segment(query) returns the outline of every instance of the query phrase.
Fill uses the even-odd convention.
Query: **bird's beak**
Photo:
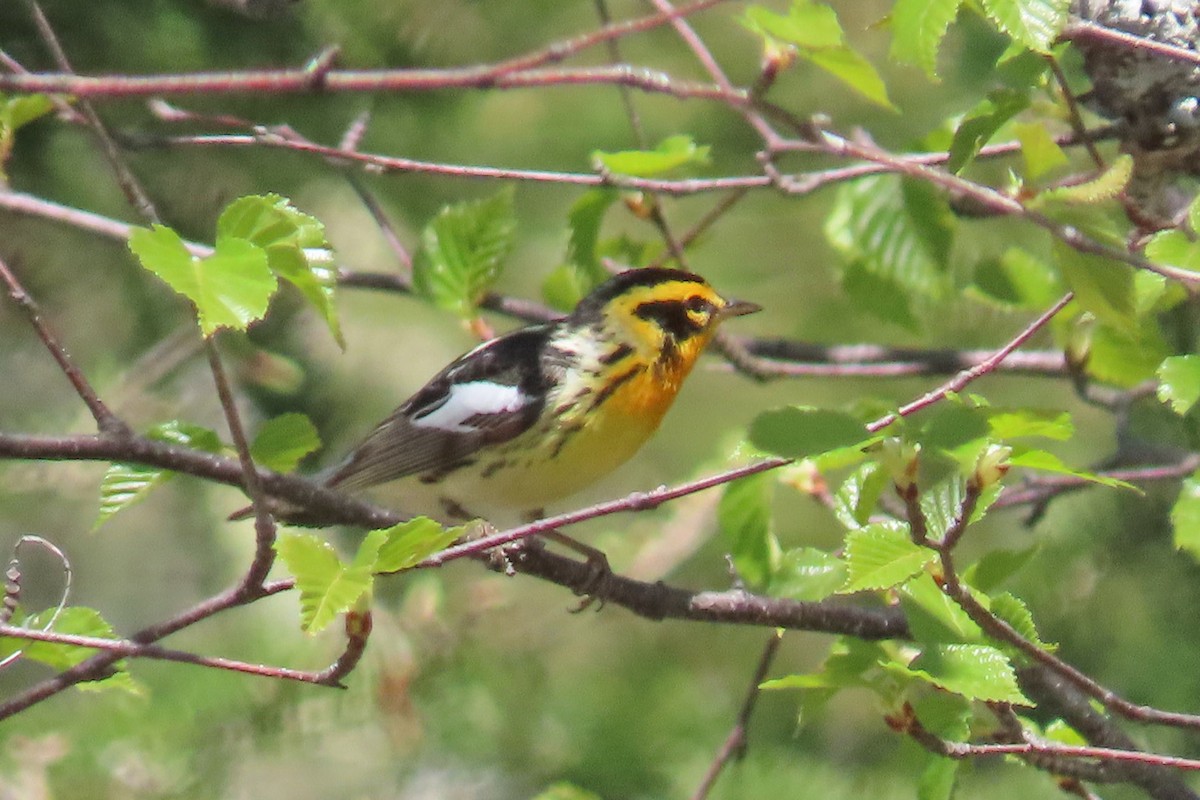
[[[754,313],[763,310],[761,306],[752,302],[736,300],[730,300],[716,312],[719,319],[725,319],[731,317],[740,316]]]

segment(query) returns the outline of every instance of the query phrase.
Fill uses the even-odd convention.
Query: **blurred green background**
[[[167,663],[135,663],[145,697],[72,690],[5,722],[0,731],[0,786],[29,798],[524,798],[566,780],[609,799],[690,796],[732,722],[769,631],[641,620],[616,607],[570,616],[576,599],[557,587],[457,563],[444,570],[383,581],[369,651],[344,692],[312,688]],[[497,61],[597,26],[591,1],[303,0],[284,16],[258,21],[194,0],[61,0],[44,6],[79,72],[172,72],[300,65],[329,44],[347,67],[449,66]],[[971,548],[1044,546],[1014,587],[1066,658],[1138,702],[1194,710],[1200,679],[1196,566],[1173,552],[1165,522],[1170,489],[1141,498],[1095,489],[1059,501],[1030,529],[1017,511],[996,515],[972,533]],[[181,478],[92,533],[101,464],[6,464],[0,493],[0,549],[26,532],[48,537],[68,552],[75,570],[74,602],[99,608],[123,634],[172,614],[236,580],[252,552],[252,527],[222,521],[244,499],[233,490]],[[0,211],[0,248],[103,396],[139,428],[175,416],[224,430],[205,364],[196,352],[175,364],[155,346],[191,323],[182,302],[137,266],[123,244]],[[634,147],[618,91],[610,86],[515,91],[452,91],[412,95],[177,98],[183,108],[291,126],[314,140],[334,145],[359,112],[372,112],[362,150],[449,163],[588,171],[591,151]],[[957,347],[998,345],[1023,321],[957,298],[924,310],[920,334],[859,314],[842,294],[821,229],[833,192],[796,200],[764,192],[749,197],[693,249],[691,266],[729,294],[761,302],[766,312],[736,323],[738,332],[834,343],[869,342]],[[289,409],[312,415],[333,459],[448,360],[473,344],[459,322],[410,297],[346,289],[338,300],[349,348],[341,353],[318,320],[285,297],[247,340],[227,335],[222,347],[252,378],[255,347],[281,355],[300,379],[285,391],[249,385],[243,396],[251,423]],[[713,798],[915,798],[918,752],[887,729],[870,695],[850,693],[801,718],[796,694],[767,693],[752,722],[749,754],[722,777]],[[393,271],[396,260],[342,174],[317,158],[258,148],[145,147],[127,154],[168,223],[190,238],[208,241],[222,206],[243,193],[279,192],[324,222],[342,264],[353,269]],[[772,97],[800,113],[826,112],[843,131],[861,124],[884,147],[903,150],[986,91],[1002,41],[968,15],[953,31],[937,86],[914,70],[887,66],[886,2],[833,2],[854,44],[882,69],[900,114],[872,108],[822,75],[801,67],[782,78]],[[788,402],[838,406],[866,397],[901,403],[933,386],[936,379],[749,382],[710,358],[692,379],[660,433],[630,465],[580,499],[581,503],[684,479],[722,466],[756,412]],[[572,532],[606,551],[617,572],[687,587],[727,588],[729,580],[709,492],[650,513],[600,520]],[[9,167],[11,188],[136,223],[88,132],[46,119],[22,131]],[[0,428],[6,431],[89,431],[89,419],[21,315],[0,303]],[[168,641],[174,647],[264,663],[319,669],[339,651],[337,635],[307,638],[298,631],[296,597],[287,594],[217,617]],[[563,260],[572,187],[524,183],[517,189],[518,245],[498,288],[539,298],[541,281]],[[713,174],[753,173],[759,140],[738,116],[713,103],[634,95],[651,142],[682,131],[713,147]],[[492,182],[397,174],[364,178],[408,246],[442,205],[498,191]],[[1114,449],[1109,417],[1079,404],[1063,381],[1000,377],[983,385],[992,401],[1070,408],[1083,435],[1063,453],[1073,463],[1092,464]],[[730,2],[695,18],[695,26],[737,84],[754,80],[760,45],[735,19],[743,6]],[[1048,777],[991,761],[965,771],[962,797],[1058,796]],[[836,547],[841,534],[830,514],[812,502],[781,492],[777,521],[785,544]],[[624,60],[701,80],[696,60],[665,28],[621,41]],[[31,70],[52,68],[21,3],[0,4],[0,47]],[[102,102],[100,112],[119,133],[182,133],[200,128],[156,122],[140,100]],[[810,670],[822,660],[829,637],[789,633],[772,674]],[[33,557],[26,566],[26,601],[33,607],[54,602],[61,579],[50,558]],[[715,195],[666,202],[666,217],[681,231],[712,207]],[[605,230],[654,242],[653,228],[617,210]],[[8,696],[46,672],[20,664],[0,674],[0,694]],[[1158,732],[1147,744],[1196,757],[1196,746]],[[641,3],[612,2],[616,18],[648,13]],[[978,236],[1010,237],[1013,230],[991,223]],[[605,51],[596,47],[576,63],[601,63]]]

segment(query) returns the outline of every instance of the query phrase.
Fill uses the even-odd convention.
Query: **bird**
[[[354,494],[383,484],[395,484],[401,511],[421,514],[449,524],[479,518],[493,522],[515,513],[533,519],[551,502],[564,499],[604,477],[632,457],[655,432],[697,360],[724,320],[761,310],[759,304],[723,298],[698,274],[667,268],[640,268],[622,271],[595,287],[565,318],[523,327],[484,342],[450,363],[380,423],[341,462],[322,475],[324,486]]]

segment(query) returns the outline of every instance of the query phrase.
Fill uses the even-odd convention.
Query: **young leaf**
[[[901,603],[906,613],[914,639],[925,644],[980,642],[984,639],[982,631],[959,606],[939,589],[931,576],[925,574],[907,582],[900,590]]]
[[[1019,551],[1003,550],[992,551],[986,554],[977,562],[969,566],[963,573],[963,581],[980,592],[989,592],[1013,575],[1026,565],[1038,551],[1037,544]]]
[[[1159,400],[1168,404],[1173,411],[1180,415],[1186,414],[1200,398],[1200,356],[1194,355],[1170,356],[1162,362],[1157,371],[1159,382],[1157,394]]]
[[[985,259],[976,266],[974,278],[974,288],[1002,306],[1031,310],[1043,310],[1066,292],[1065,286],[1053,267],[1023,249],[1010,248],[998,259]]]
[[[1041,639],[1030,611],[1023,601],[1008,592],[1004,592],[990,599],[989,610],[993,615],[1007,623],[1018,633],[1027,640],[1044,649],[1051,650],[1055,649],[1055,645],[1047,643]]]
[[[348,565],[342,563],[332,545],[311,534],[283,533],[276,542],[276,550],[280,558],[295,577],[300,596],[302,630],[310,634],[319,632],[329,625],[337,615],[349,609],[371,588],[374,568],[378,552],[386,537],[382,531],[372,531],[364,538],[353,562]]]
[[[319,448],[321,443],[316,429],[308,417],[300,413],[287,413],[267,421],[260,429],[251,446],[251,454],[254,460],[261,465],[278,472],[288,472],[294,469],[305,456]]]
[[[888,668],[923,680],[972,700],[1007,702],[1029,706],[1035,705],[1019,691],[1014,669],[1006,656],[996,648],[977,644],[944,644],[928,647],[907,668],[893,663]]]
[[[1086,365],[1088,373],[1099,380],[1123,387],[1130,388],[1153,378],[1161,363],[1169,354],[1169,349],[1157,319],[1149,318],[1141,320],[1132,328],[1121,328],[1102,323],[1096,325],[1091,333],[1089,356]]]
[[[982,147],[1013,117],[1029,106],[1029,93],[1008,89],[1000,89],[992,92],[964,117],[956,130],[948,153],[949,157],[945,168],[957,174],[972,161]]]
[[[447,528],[426,517],[417,517],[382,531],[385,535],[372,571],[378,573],[389,573],[407,569],[419,563],[431,555],[447,547],[463,534],[463,527]]]
[[[893,38],[891,49],[891,57],[898,61],[914,64],[923,69],[931,80],[937,80],[936,66],[938,51],[949,25],[955,18],[962,0],[897,0],[891,14]]]
[[[866,99],[886,109],[896,110],[888,95],[886,86],[873,64],[849,46],[815,50],[800,50],[801,57],[838,79]]]
[[[760,473],[727,484],[720,500],[717,514],[719,528],[728,547],[736,572],[748,583],[756,587],[765,587],[779,565],[780,547],[771,526],[771,502],[774,492],[774,476],[764,473]]]
[[[1047,54],[1067,23],[1069,0],[983,0],[982,4],[986,14],[999,28],[1020,44],[1039,53]]]
[[[866,590],[890,589],[903,583],[919,573],[937,558],[933,551],[915,544],[910,540],[907,526],[899,523],[874,523],[858,530],[852,531],[846,537],[845,554],[848,570],[847,583],[839,590],[844,593]]]
[[[1033,436],[1063,441],[1070,439],[1075,431],[1069,412],[1049,409],[1016,408],[1012,409],[992,408],[987,410],[987,418],[992,438],[1000,440]]]
[[[870,437],[863,424],[853,417],[845,413],[808,407],[793,406],[763,412],[752,422],[749,433],[749,439],[757,448],[788,458],[803,458],[865,442]]]
[[[472,317],[479,303],[498,277],[514,242],[516,225],[513,189],[509,186],[490,199],[462,203],[445,207],[425,228],[422,235],[422,245],[414,259],[413,275],[415,290],[439,307],[456,313],[465,318]]]
[[[580,196],[572,205],[568,215],[570,233],[567,250],[567,260],[587,276],[589,284],[586,288],[585,293],[607,277],[607,273],[600,263],[597,251],[600,230],[606,213],[619,196],[617,191],[606,188],[590,189]]]
[[[15,135],[17,130],[32,121],[48,113],[54,108],[49,96],[43,94],[21,95],[9,97],[0,92],[0,180],[7,178],[4,168],[15,144]]]
[[[838,689],[865,686],[868,682],[867,673],[871,672],[887,656],[880,644],[846,637],[841,637],[835,641],[821,669],[815,673],[790,675],[766,681],[759,687],[765,690],[792,689]]]
[[[819,49],[839,47],[845,44],[843,31],[834,9],[810,0],[793,0],[787,15],[780,14],[760,6],[751,6],[746,9],[742,21],[747,28],[755,32],[799,47]]]
[[[224,327],[242,330],[265,314],[270,299],[277,287],[276,278],[269,269],[266,251],[243,239],[229,238],[218,241],[215,253],[207,258],[195,258],[189,253],[180,237],[170,228],[156,224],[149,229],[136,229],[129,238],[129,246],[144,267],[157,275],[176,291],[189,299],[195,307],[202,332],[208,337]]]
[[[806,547],[786,551],[780,559],[779,565],[769,583],[769,594],[773,597],[783,597],[805,601],[820,601],[838,592],[847,581],[847,568],[845,562],[819,549]]]
[[[842,272],[842,289],[857,309],[873,314],[881,320],[894,323],[911,332],[919,332],[920,324],[912,309],[911,292],[899,281],[871,270],[861,258],[847,263]]]
[[[1039,470],[1068,475],[1112,488],[1121,488],[1128,489],[1141,494],[1141,490],[1130,483],[1113,478],[1071,468],[1062,462],[1056,455],[1044,450],[1018,448],[1014,447],[1014,453],[1009,460],[1010,466]]]
[[[876,462],[869,462],[860,466],[846,478],[835,494],[833,500],[833,510],[839,521],[849,530],[857,529],[867,524],[869,517],[874,511],[880,497],[889,484],[889,474]]]
[[[80,606],[62,608],[50,629],[54,632],[105,639],[118,639],[110,624],[95,609]],[[19,644],[23,658],[45,664],[59,671],[67,670],[97,653],[91,648],[47,642],[24,642]],[[99,690],[120,689],[136,694],[142,692],[142,688],[129,674],[124,661],[118,661],[114,666],[115,672],[112,676],[86,686]],[[55,615],[55,609],[47,609],[24,620],[22,627],[34,630],[44,630]]]
[[[1056,240],[1054,247],[1054,254],[1062,275],[1070,289],[1075,292],[1075,300],[1086,310],[1090,311],[1100,320],[1121,330],[1131,330],[1136,326],[1134,281],[1132,268],[1105,258],[1082,253]]]
[[[1189,553],[1195,560],[1200,560],[1200,473],[1194,474],[1183,482],[1180,493],[1171,511],[1170,517],[1173,529],[1173,541],[1176,548]]]
[[[1014,123],[1011,128],[1021,146],[1021,152],[1025,167],[1025,177],[1030,180],[1035,180],[1052,171],[1069,165],[1069,161],[1063,150],[1051,136],[1043,124],[1031,122],[1029,123]]]
[[[1195,272],[1200,271],[1200,243],[1193,241],[1180,230],[1168,230],[1155,233],[1147,243],[1145,250],[1146,257],[1157,263]]]
[[[592,158],[610,172],[639,177],[652,177],[688,165],[707,165],[710,160],[710,147],[697,145],[688,135],[675,135],[662,140],[654,150],[635,150],[614,152],[594,151]]]

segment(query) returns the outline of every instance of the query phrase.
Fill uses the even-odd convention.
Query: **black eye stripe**
[[[693,301],[698,299],[703,302],[702,298],[692,297],[686,304],[676,300],[658,301],[651,301],[640,304],[634,310],[635,315],[641,318],[654,321],[678,340],[686,339],[702,330],[707,320],[697,321],[689,312],[696,313],[701,309],[693,307]]]

